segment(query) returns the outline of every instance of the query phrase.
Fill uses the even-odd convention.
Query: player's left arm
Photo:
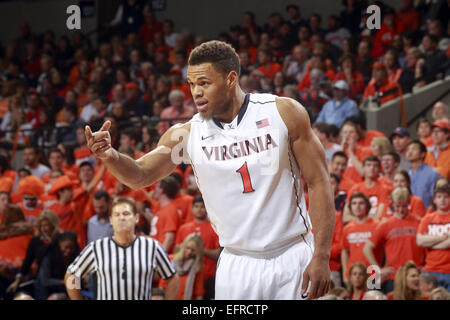
[[[311,281],[311,286],[307,299],[314,299],[323,296],[328,292],[330,284],[330,270],[329,265],[330,251],[334,227],[334,200],[324,150],[319,140],[312,131],[308,114],[301,104],[292,99],[286,98],[277,98],[276,103],[279,112],[288,129],[291,146],[296,160],[308,187],[309,200],[309,209],[314,236],[315,248],[312,259],[304,274],[302,289],[302,294],[306,293],[306,291],[309,281]]]

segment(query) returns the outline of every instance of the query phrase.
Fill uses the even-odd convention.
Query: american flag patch
[[[257,121],[256,122],[257,128],[262,128],[270,125],[269,124],[269,123],[267,118]]]

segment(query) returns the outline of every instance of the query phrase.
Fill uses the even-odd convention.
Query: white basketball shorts
[[[295,244],[278,256],[271,258],[264,258],[245,255],[238,255],[230,253],[226,248],[221,252],[219,259],[216,273],[215,296],[215,300],[304,300],[301,296],[301,290],[303,273],[308,265],[312,257],[314,249],[313,235],[309,232],[302,241]]]

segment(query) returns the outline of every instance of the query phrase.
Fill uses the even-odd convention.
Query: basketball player
[[[329,257],[334,223],[333,195],[329,180],[323,147],[311,129],[308,114],[298,102],[288,98],[281,98],[268,94],[246,94],[239,86],[239,58],[231,45],[218,41],[209,41],[195,48],[190,54],[187,78],[198,112],[188,123],[172,126],[161,138],[156,149],[136,161],[120,153],[111,147],[110,122],[106,121],[98,132],[92,133],[90,126],[85,129],[89,148],[121,182],[135,189],[143,188],[169,175],[181,160],[191,163],[213,227],[218,235],[220,244],[224,249],[219,257],[216,278],[216,299],[315,299],[324,295],[328,290],[330,283]],[[300,181],[300,170],[308,186],[310,205],[310,216],[307,211]]]

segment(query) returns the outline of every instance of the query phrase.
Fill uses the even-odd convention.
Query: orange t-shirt
[[[151,229],[150,236],[162,244],[164,243],[166,233],[171,232],[176,233],[180,225],[180,215],[176,206],[172,203],[168,203],[160,208],[155,214],[151,222]],[[169,254],[173,252],[175,241],[174,243],[168,251]],[[175,237],[176,240],[176,234]]]
[[[346,194],[356,183],[356,182],[344,175],[341,178],[341,180],[339,186],[339,190],[341,190],[345,192]]]
[[[386,176],[382,176],[378,178],[378,182],[382,183],[388,191],[389,196],[392,192],[394,188],[393,181],[387,181],[387,177]]]
[[[421,218],[426,214],[426,210],[423,203],[422,199],[419,197],[414,195],[410,195],[410,202],[408,208],[409,212],[413,215],[418,216],[416,217]],[[380,219],[392,217],[393,213],[392,208],[391,210],[392,201],[390,200],[386,205],[380,216]]]
[[[203,240],[205,249],[217,249],[220,247],[219,240],[217,235],[213,229],[209,221],[206,221],[201,223],[194,221],[181,225],[177,233],[175,243],[177,245],[182,243],[186,237],[192,233],[198,234]],[[204,268],[205,280],[215,275],[216,271],[216,267],[217,261],[205,256],[204,257]]]
[[[370,240],[377,247],[384,247],[386,261],[385,266],[390,266],[395,268],[395,272],[386,279],[393,280],[398,268],[403,265],[409,260],[413,260],[419,268],[424,265],[424,258],[425,250],[417,246],[416,237],[420,221],[418,218],[412,215],[408,215],[405,219],[400,219],[394,216],[385,221],[379,223],[373,235]]]
[[[192,208],[194,197],[190,195],[181,193],[180,193],[173,199],[172,203],[181,211],[181,224],[182,224],[193,221],[194,219],[192,212]]]
[[[387,137],[382,132],[375,130],[367,130],[364,138],[359,140],[357,143],[359,147],[370,147],[373,138],[378,137]]]
[[[360,192],[364,194],[369,198],[371,205],[371,210],[369,211],[369,215],[373,215],[377,212],[379,204],[384,203],[385,205],[388,201],[389,192],[382,183],[376,182],[374,186],[370,188],[367,187],[364,181],[357,184],[352,187],[347,195],[347,203],[349,203],[351,198],[352,194],[356,192]]]
[[[423,217],[422,221],[420,223],[418,232],[423,235],[440,236],[444,234],[450,235],[450,213],[442,214],[436,211]],[[425,269],[427,272],[450,273],[450,249],[437,249],[425,248],[426,252]]]
[[[371,238],[374,233],[376,228],[379,223],[375,219],[368,218],[366,221],[360,224],[355,221],[352,221],[345,225],[343,229],[342,246],[343,250],[345,248],[348,252],[348,261],[346,269],[346,277],[350,276],[349,275],[349,270],[351,266],[355,263],[359,262],[365,264],[367,267],[369,264],[363,252],[364,246],[367,241]],[[380,255],[376,253],[377,260],[380,261]]]
[[[78,236],[78,241],[82,249],[85,245],[86,240],[84,237],[84,233],[82,229],[82,225],[81,221],[82,217],[82,213],[81,208],[76,205],[75,202],[72,201],[64,205],[59,202],[52,204],[48,209],[54,212],[58,216],[60,224],[61,231],[74,231]]]
[[[450,178],[450,143],[449,143],[446,148],[440,151],[437,158],[436,159],[433,153],[433,152],[428,151],[425,158],[425,163],[437,170],[440,174],[444,177]]]
[[[363,178],[358,172],[354,166],[350,157],[349,156],[348,151],[345,151],[346,155],[348,156],[348,160],[347,167],[343,174],[343,175],[352,180],[356,183],[363,181]],[[367,157],[372,155],[372,152],[370,148],[362,147],[357,147],[354,149],[354,153],[360,162],[361,162]]]
[[[270,67],[268,69],[266,65],[263,65],[256,69],[265,74],[263,75],[269,78],[273,78],[273,77],[278,71],[282,70],[282,66],[279,64],[275,62],[271,62],[273,63],[270,63]]]
[[[0,259],[2,258],[12,263],[18,260],[22,261],[25,258],[28,245],[33,236],[32,233],[28,234],[17,236],[7,238],[0,241]]]
[[[332,241],[331,247],[330,256],[329,266],[331,271],[339,271],[341,267],[341,257],[342,245],[343,229],[342,216],[337,212],[335,212],[335,223]]]

